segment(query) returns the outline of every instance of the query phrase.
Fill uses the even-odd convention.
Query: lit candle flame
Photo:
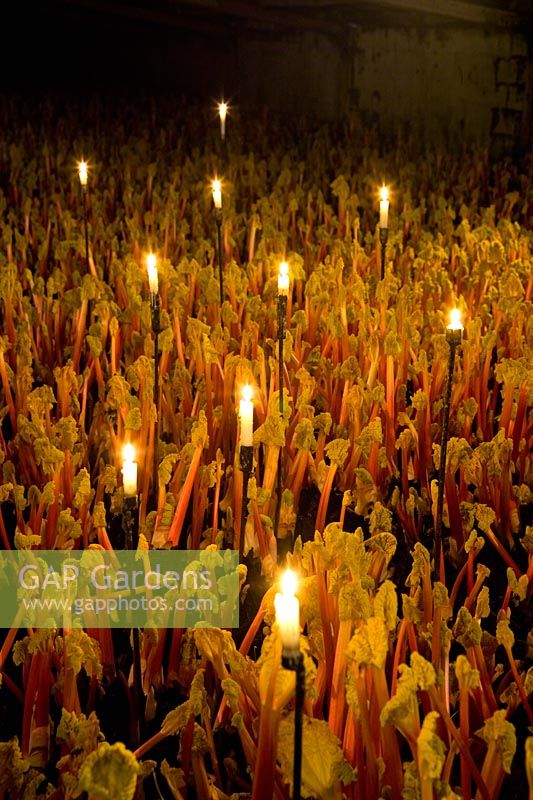
[[[223,100],[218,104],[218,108],[220,120],[220,131],[221,139],[224,140],[225,138],[225,129],[226,117],[228,109],[228,104]]]
[[[379,225],[380,229],[388,229],[389,196],[389,192],[388,187],[382,185],[380,192],[380,204]]]
[[[284,596],[289,596],[291,597],[295,595],[298,587],[298,581],[296,573],[290,569],[286,569],[282,575],[280,581],[280,585],[281,591]]]
[[[82,160],[78,164],[78,171],[80,183],[84,188],[87,185],[88,177],[88,163]]]
[[[124,464],[128,464],[134,462],[136,453],[135,452],[135,448],[130,442],[124,445],[122,453],[123,461]]]
[[[135,448],[130,442],[124,445],[122,453],[123,459],[122,473],[123,477],[123,488],[125,497],[134,497],[137,493],[137,468],[138,466],[135,460]]]
[[[239,407],[240,431],[240,445],[249,447],[253,445],[253,423],[254,407],[252,399],[253,391],[251,385],[245,385],[242,389]]]
[[[279,266],[278,281],[278,293],[281,295],[287,295],[289,288],[289,267],[287,261],[282,261]]]
[[[221,209],[222,205],[222,196],[221,181],[218,179],[214,179],[212,182],[212,191],[213,201],[216,209]]]
[[[149,284],[151,293],[156,294],[158,291],[158,279],[157,258],[153,253],[149,253],[146,259],[148,274]]]
[[[463,325],[461,321],[461,313],[458,308],[454,308],[450,313],[450,324],[446,327],[450,330],[463,330]]]
[[[281,575],[280,583],[281,593],[276,593],[274,600],[276,619],[284,652],[294,653],[299,650],[300,627],[299,616],[299,600],[295,595],[298,584],[297,576],[292,570],[288,569]]]

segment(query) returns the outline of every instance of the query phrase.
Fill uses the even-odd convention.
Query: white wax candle
[[[123,464],[122,469],[124,496],[135,496],[137,493],[137,464],[135,460],[135,450],[132,444],[126,444],[123,449]]]
[[[88,166],[85,161],[81,161],[78,165],[78,171],[80,183],[82,187],[87,186],[88,176]]]
[[[252,388],[248,385],[243,387],[242,398],[240,401],[239,413],[240,417],[240,444],[244,446],[251,446],[253,443],[253,412],[254,410],[252,398]]]
[[[295,594],[297,586],[297,580],[296,576],[292,570],[286,570],[282,577],[281,584],[282,593],[276,593],[274,602],[276,614],[276,620],[280,633],[283,648],[286,650],[298,651],[299,647],[300,629],[299,612],[299,601]]]
[[[284,261],[280,263],[278,277],[278,295],[288,295],[289,289],[289,268],[287,262]]]
[[[464,330],[461,320],[461,313],[458,308],[454,308],[450,314],[450,322],[446,329],[453,331],[454,330]]]
[[[216,209],[222,209],[222,199],[221,184],[221,180],[216,179],[212,181],[212,191],[213,201]]]
[[[227,112],[227,103],[223,101],[218,104],[220,123],[220,127],[221,139],[224,140],[225,138],[225,124]]]
[[[380,209],[379,228],[388,228],[389,195],[388,188],[384,186],[380,189]]]
[[[158,293],[158,279],[157,258],[153,253],[149,253],[146,260],[147,264],[148,276],[150,292],[154,294]]]

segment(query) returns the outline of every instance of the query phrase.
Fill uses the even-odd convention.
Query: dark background
[[[242,107],[266,107],[288,114],[305,114],[321,119],[336,119],[354,113],[385,130],[400,125],[418,129],[422,137],[433,140],[470,141],[490,146],[494,151],[527,153],[531,148],[533,76],[532,44],[533,4],[530,0],[325,0],[194,0],[188,2],[107,0],[45,0],[41,3],[17,4],[3,10],[0,56],[0,87],[32,96],[57,88],[79,98],[84,93],[169,93],[181,98],[213,103],[223,92]]]

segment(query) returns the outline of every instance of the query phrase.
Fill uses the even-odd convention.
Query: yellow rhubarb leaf
[[[89,796],[103,800],[132,800],[136,788],[137,778],[140,768],[136,758],[122,743],[118,742],[112,745],[106,742],[102,742],[97,750],[88,755],[80,771],[77,788],[78,793],[85,791]]]
[[[354,778],[354,771],[344,758],[340,742],[323,720],[312,719],[304,715],[303,720],[302,751],[302,797],[320,800],[341,800],[343,795],[341,784],[350,784]],[[285,781],[292,785],[294,750],[294,715],[290,714],[280,721],[277,755]]]

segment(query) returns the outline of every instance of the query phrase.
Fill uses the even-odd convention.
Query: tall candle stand
[[[85,247],[85,256],[87,267],[89,266],[89,255],[88,232],[88,222],[87,199],[87,185],[82,186],[82,192],[84,212],[84,225]]]
[[[253,445],[246,445],[240,444],[239,455],[239,460],[240,468],[243,474],[242,504],[240,525],[239,546],[239,563],[243,563],[244,551],[244,544],[247,514],[247,500],[249,480],[253,471]]]
[[[220,311],[222,315],[222,307],[224,300],[223,273],[222,231],[223,214],[222,211],[222,181],[218,178],[214,178],[211,183],[213,200],[215,211],[215,219],[217,230],[217,253],[219,273],[220,303]]]
[[[157,505],[158,485],[158,448],[159,414],[159,334],[161,330],[160,310],[161,308],[159,292],[150,292],[151,324],[154,339],[154,377],[153,400],[155,411],[154,444],[153,451],[152,478],[152,490]]]
[[[137,519],[138,505],[137,494],[130,496],[125,496],[123,502],[122,525],[124,536],[125,550],[133,550],[137,548],[137,538],[138,534],[137,525]]]
[[[380,190],[379,223],[379,236],[381,248],[380,257],[381,255],[381,279],[383,279],[385,275],[386,247],[388,238],[388,218],[390,201],[389,200],[389,191],[386,186],[382,186]]]
[[[132,628],[133,669],[133,683],[134,689],[136,717],[137,717],[135,734],[137,739],[136,744],[140,742],[141,734],[144,724],[144,701],[142,685],[141,655],[140,652],[140,632],[138,628]]]
[[[81,187],[84,215],[84,226],[85,248],[85,259],[87,268],[89,268],[89,256],[88,233],[88,222],[87,199],[88,173],[88,164],[83,160],[78,163],[78,173]]]
[[[305,671],[303,654],[300,649],[299,642],[300,636],[299,601],[296,595],[298,581],[294,572],[289,569],[282,575],[280,583],[281,592],[275,594],[274,603],[277,623],[282,646],[282,656],[281,661],[284,668],[295,672],[296,683],[295,690],[294,743],[293,766],[293,800],[301,800],[302,750],[303,726],[303,709],[305,689]]]
[[[292,800],[301,800],[302,747],[303,729],[303,710],[305,691],[305,671],[303,653],[299,650],[285,650],[285,647],[282,652],[282,665],[286,670],[294,671],[296,680],[295,689],[294,734],[293,784],[293,789]]]
[[[228,109],[228,105],[223,99],[218,105],[219,116],[220,122],[220,137],[223,144],[225,144],[226,138],[226,118]]]
[[[284,344],[286,336],[286,323],[288,298],[286,294],[278,293],[277,321],[278,355],[278,362],[279,410],[281,419],[283,419],[284,409]],[[282,493],[282,477],[283,455],[283,447],[280,447],[278,460],[277,479],[277,501],[275,513],[275,518],[274,531],[276,539],[278,541]]]
[[[141,730],[143,726],[144,717],[140,647],[140,636],[138,628],[132,628],[133,669],[133,695],[135,715],[135,725],[132,729],[132,736],[135,745],[139,743]],[[138,545],[138,501],[137,494],[124,496],[122,522],[126,550],[136,550]]]
[[[222,232],[222,225],[223,219],[222,208],[215,207],[215,219],[217,230],[217,255],[219,275],[220,303],[220,308],[222,312],[222,305],[223,307],[224,297],[223,270]]]
[[[386,253],[386,249],[388,238],[388,227],[380,227],[379,232],[380,249],[381,263],[381,279],[383,280],[385,273]]]
[[[446,330],[446,340],[449,346],[449,356],[444,398],[442,433],[441,437],[440,460],[438,478],[438,487],[435,534],[434,570],[436,575],[440,575],[440,565],[443,549],[442,540],[444,490],[446,470],[447,449],[449,434],[449,423],[451,394],[456,353],[457,348],[461,344],[463,329],[457,317]]]

